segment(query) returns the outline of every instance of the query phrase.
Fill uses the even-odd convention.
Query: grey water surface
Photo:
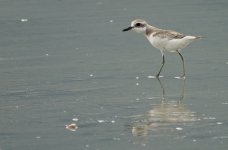
[[[163,150],[191,150],[195,149],[206,150],[226,150],[228,146],[228,36],[228,0],[172,0],[168,1],[158,0],[66,0],[0,0],[0,150],[44,150],[48,149],[63,150]],[[182,51],[186,64],[187,75],[186,80],[173,78],[182,72],[181,60],[176,53],[166,53],[166,64],[162,73],[164,77],[159,80],[150,77],[156,74],[161,64],[161,55],[159,51],[151,46],[144,36],[131,32],[122,33],[122,29],[129,26],[131,21],[137,18],[145,19],[154,26],[171,29],[186,34],[203,36],[204,38],[193,43]],[[75,128],[68,130],[64,125],[75,124]]]

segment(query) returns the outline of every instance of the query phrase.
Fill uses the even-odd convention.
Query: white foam
[[[74,118],[71,120],[77,122],[79,119],[78,118]]]
[[[97,1],[97,5],[103,5],[103,2],[99,1],[98,3]]]
[[[29,19],[23,18],[19,21],[23,22],[27,22],[28,20]]]
[[[195,142],[198,140],[194,139],[191,141]]]
[[[202,119],[207,120],[215,120],[217,118],[213,117],[205,117]]]
[[[122,139],[114,137],[113,140],[116,141],[120,141]]]
[[[180,77],[178,76],[174,78],[179,79],[185,79],[187,77],[183,76],[185,77]]]
[[[106,121],[104,120],[97,120],[98,123],[104,123]]]
[[[215,123],[218,125],[222,125],[224,123],[220,122]]]
[[[227,102],[223,102],[222,104],[227,105],[228,103]]]
[[[184,129],[180,127],[176,127],[176,130],[180,131]]]
[[[156,97],[148,97],[147,100],[151,100],[156,99]]]
[[[148,77],[146,78],[153,79],[157,78],[157,76],[146,76]],[[159,78],[163,78],[165,76],[159,76]]]
[[[146,76],[150,79],[153,79],[157,77],[155,76]]]

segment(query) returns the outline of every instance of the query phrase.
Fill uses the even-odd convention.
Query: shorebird
[[[149,41],[152,45],[153,46],[161,51],[162,57],[162,64],[156,76],[158,79],[160,76],[160,74],[162,70],[165,63],[165,58],[164,53],[165,51],[170,52],[176,52],[181,58],[183,70],[183,72],[181,76],[178,78],[185,78],[185,67],[184,58],[180,52],[180,50],[184,48],[190,44],[192,42],[197,39],[200,39],[201,37],[202,36],[197,36],[185,35],[175,31],[171,30],[167,30],[158,28],[148,24],[145,20],[140,19],[136,19],[131,22],[131,26],[122,30],[123,32],[131,30],[135,31],[135,32],[144,34]]]

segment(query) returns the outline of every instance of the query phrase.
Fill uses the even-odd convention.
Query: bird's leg
[[[185,68],[184,59],[180,52],[178,50],[177,52],[181,58],[183,67],[183,73],[181,77],[181,78],[185,78]]]
[[[159,71],[156,76],[158,79],[160,75],[160,74],[165,63],[165,59],[164,54],[161,50],[162,56],[162,65]]]

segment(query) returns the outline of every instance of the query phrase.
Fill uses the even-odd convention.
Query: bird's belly
[[[170,40],[166,38],[151,38],[147,40],[151,41],[150,42],[154,47],[163,51],[173,52],[177,52],[176,51],[186,47],[188,44],[189,46],[190,41],[189,41],[182,39],[174,39]]]
[[[174,40],[169,40],[167,44],[165,45],[164,49],[171,52],[176,52],[174,51],[180,50],[184,48],[188,45],[190,44],[190,42],[186,40],[182,39],[172,39]]]

